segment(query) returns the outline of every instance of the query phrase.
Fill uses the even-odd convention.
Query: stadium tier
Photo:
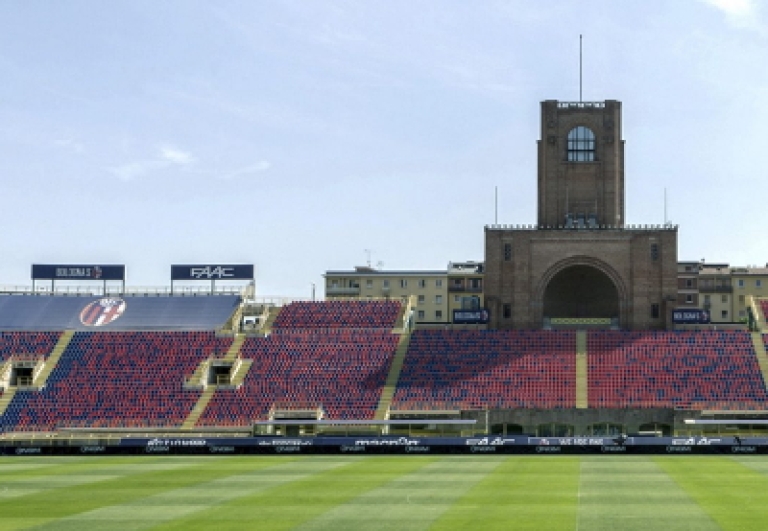
[[[768,410],[768,394],[759,364],[768,335],[760,337],[741,331],[627,331],[417,330],[404,337],[397,330],[403,307],[398,301],[339,301],[288,304],[277,314],[272,335],[226,337],[215,332],[235,312],[233,297],[184,297],[191,304],[169,297],[125,298],[120,316],[114,318],[115,300],[29,296],[35,303],[2,302],[0,324],[21,323],[10,315],[15,307],[32,322],[28,330],[0,331],[0,432],[49,431],[64,427],[109,428],[251,427],[255,421],[268,420],[277,410],[323,411],[325,419],[371,420],[387,411],[484,410],[532,410],[656,408],[695,410]],[[104,330],[123,320],[123,328],[147,319],[183,330]],[[86,331],[62,332],[73,311]],[[220,367],[233,371],[227,384],[217,378]],[[128,312],[151,307],[147,315],[127,319]]]
[[[674,407],[689,409],[738,410],[750,409],[763,410],[768,409],[768,395],[749,334],[741,331],[715,331],[635,332],[600,331],[590,333],[588,340],[589,364],[589,403],[591,407],[623,408]]]
[[[396,410],[416,410],[438,408],[449,409],[522,408],[562,408],[575,406],[575,331],[467,331],[425,330],[414,332],[391,407]]]
[[[321,302],[295,302],[284,307],[275,321],[272,329],[279,330],[285,330],[315,328],[349,328],[380,329],[393,328],[401,307],[400,303],[396,301],[325,301]]]
[[[248,338],[241,349],[242,359],[253,359],[253,364],[241,387],[235,390],[221,390],[216,393],[198,422],[198,426],[250,426],[254,420],[267,420],[272,405],[283,404],[285,408],[301,407],[311,409],[322,407],[328,419],[369,419],[373,418],[391,363],[399,337],[389,332],[346,330],[315,332],[295,331],[274,334],[266,338]]]
[[[200,391],[184,389],[185,375],[192,373],[201,361],[214,354],[226,352],[232,338],[217,338],[213,331],[199,332],[79,332],[75,334],[51,375],[44,390],[20,390],[0,420],[0,428],[4,431],[49,431],[61,427],[176,427],[180,426],[200,396]]]

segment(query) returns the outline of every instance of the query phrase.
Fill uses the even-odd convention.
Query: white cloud
[[[272,166],[270,162],[262,160],[250,165],[238,169],[230,173],[221,175],[219,178],[223,180],[229,180],[266,171]]]
[[[185,165],[193,163],[196,160],[191,153],[170,147],[163,147],[161,150],[161,158],[173,164],[178,164]]]
[[[106,169],[111,173],[123,181],[131,181],[150,172],[167,168],[175,165],[182,166],[187,166],[196,162],[196,158],[188,152],[167,146],[160,148],[160,158],[156,159],[141,160]]]
[[[159,160],[145,160],[143,161],[137,161],[115,167],[108,168],[108,171],[123,181],[131,181],[148,173],[151,171],[164,168],[170,165],[170,162]]]
[[[702,0],[707,4],[719,10],[725,15],[728,22],[737,27],[751,29],[762,30],[762,26],[759,19],[758,5],[752,0]]]

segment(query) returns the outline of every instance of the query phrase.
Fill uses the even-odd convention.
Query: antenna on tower
[[[367,267],[371,268],[371,250],[369,249],[364,249],[365,254],[366,252],[367,260]]]
[[[579,49],[580,47],[579,60],[579,100],[580,104],[583,100],[582,99],[582,57],[582,35],[580,34],[580,43]]]

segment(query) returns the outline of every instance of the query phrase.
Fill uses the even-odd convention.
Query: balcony
[[[448,291],[452,293],[457,293],[461,292],[466,293],[483,293],[483,287],[472,287],[460,285],[449,285]]]
[[[703,285],[699,285],[699,292],[704,293],[733,293],[733,286],[721,286]]]
[[[360,296],[360,286],[352,287],[348,287],[328,286],[326,289],[326,296]]]

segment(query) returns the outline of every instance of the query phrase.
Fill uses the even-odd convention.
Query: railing
[[[333,296],[336,295],[360,295],[360,287],[338,287],[332,286],[326,288],[326,293]]]
[[[733,293],[733,286],[710,286],[699,284],[699,292],[704,293]]]
[[[668,222],[667,224],[645,225],[638,224],[618,225],[610,225],[600,224],[593,227],[568,227],[564,225],[544,225],[522,224],[493,224],[485,225],[485,230],[548,230],[587,231],[608,230],[631,231],[677,231],[680,226]]]
[[[57,286],[53,288],[49,286],[35,286],[33,290],[31,286],[10,285],[12,286],[0,286],[0,293],[5,294],[51,296],[77,296],[81,297],[134,295],[149,296],[209,296],[230,295],[245,296],[248,287],[217,287],[212,291],[210,287],[194,286],[175,286],[172,291],[168,286],[154,287],[128,287],[124,288],[116,286]]]
[[[556,107],[563,109],[568,109],[591,108],[605,108],[605,102],[558,102]]]

